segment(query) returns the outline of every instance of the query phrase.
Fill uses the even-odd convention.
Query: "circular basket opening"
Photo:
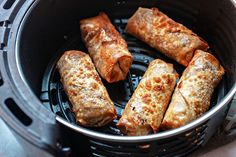
[[[174,64],[176,70],[181,74],[184,68],[180,65],[164,56],[159,52],[151,48],[142,42],[130,36],[126,35],[123,31],[128,19],[139,6],[146,7],[157,7],[171,18],[178,22],[183,24],[205,39],[210,45],[212,53],[220,60],[226,70],[226,74],[223,80],[216,90],[212,99],[211,108],[215,106],[228,92],[235,82],[235,71],[232,66],[236,57],[235,53],[235,46],[230,44],[234,41],[236,41],[235,37],[229,36],[234,30],[230,23],[225,16],[219,16],[219,19],[215,18],[216,15],[220,15],[221,11],[217,3],[209,9],[203,1],[196,1],[190,2],[186,0],[177,2],[169,0],[165,1],[108,1],[91,2],[94,4],[92,6],[90,1],[80,1],[72,0],[66,3],[61,1],[40,1],[32,6],[27,13],[23,21],[19,30],[19,50],[17,56],[19,67],[22,77],[34,93],[49,110],[71,123],[75,123],[74,115],[71,111],[71,107],[60,83],[58,74],[55,68],[55,63],[63,52],[67,50],[76,49],[87,52],[81,41],[79,27],[79,20],[83,18],[95,16],[101,11],[106,12],[117,29],[127,42],[129,49],[134,56],[134,61],[126,80],[113,84],[108,84],[104,81],[105,85],[112,100],[115,102],[119,116],[121,115],[125,105],[129,99],[146,69],[149,62],[155,58],[160,58],[166,61]],[[114,127],[117,120],[104,128],[95,129],[96,131],[120,136],[120,132]],[[225,22],[224,28],[221,24]]]

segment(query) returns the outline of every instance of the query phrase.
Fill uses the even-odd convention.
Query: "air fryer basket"
[[[52,0],[48,1],[37,0],[21,1],[13,1],[9,0],[1,4],[1,13],[0,30],[3,34],[0,39],[1,43],[0,54],[0,87],[1,96],[0,109],[2,116],[15,131],[25,139],[46,150],[53,150],[63,147],[60,145],[69,146],[74,154],[83,154],[83,156],[163,156],[185,156],[200,146],[204,145],[223,121],[227,112],[231,99],[236,90],[236,45],[236,5],[233,1],[207,0],[190,1],[186,0],[175,1],[171,0],[146,1],[142,0],[123,0],[81,1],[77,0],[61,1]],[[155,58],[160,58],[168,62],[173,62],[179,74],[184,70],[182,66],[164,56],[159,52],[151,48],[142,42],[124,33],[123,31],[128,19],[139,6],[146,7],[157,7],[167,15],[191,29],[206,40],[210,45],[211,51],[220,61],[226,70],[226,74],[214,94],[210,110],[200,118],[184,127],[147,136],[133,137],[123,136],[115,126],[116,120],[108,126],[96,129],[92,128],[85,128],[77,125],[66,95],[63,90],[58,73],[55,67],[56,61],[65,50],[78,49],[87,52],[81,41],[79,27],[79,20],[83,18],[97,15],[100,11],[105,11],[118,30],[127,42],[130,51],[134,57],[134,61],[126,80],[113,84],[104,83],[112,99],[115,103],[119,117],[122,113],[124,108],[146,69],[149,62]],[[60,130],[59,136],[55,131]]]

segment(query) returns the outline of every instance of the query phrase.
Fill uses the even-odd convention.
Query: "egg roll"
[[[80,51],[72,50],[71,51],[67,51],[62,55],[57,64],[57,68],[61,77],[61,81],[63,85],[65,93],[66,93],[72,106],[72,110],[75,114],[76,120],[79,124],[88,127],[100,127],[105,125],[112,121],[116,118],[116,112],[115,107],[109,96],[107,91],[102,82],[88,54]]]
[[[98,71],[102,78],[104,78],[107,82],[111,83],[119,81],[125,79],[133,60],[131,54],[128,50],[128,47],[125,41],[109,20],[108,16],[104,13],[100,13],[98,16],[81,20],[80,23],[81,34],[82,38],[95,65]]]
[[[161,125],[162,130],[177,128],[187,124],[192,121],[196,119],[206,112],[209,108],[212,95],[215,88],[218,84],[222,78],[224,74],[224,69],[219,62],[212,54],[205,52],[201,50],[197,50],[192,60],[187,67],[183,73],[176,87],[170,104],[167,110]]]
[[[178,75],[174,69],[172,64],[167,63],[159,59],[155,59],[157,60],[152,61],[140,82],[126,106],[121,118],[118,120],[117,126],[121,131],[121,132],[130,136],[134,136],[145,135],[158,132],[158,130],[169,102],[171,98],[171,95],[174,89]]]
[[[201,38],[184,26],[174,21],[156,8],[150,8],[152,9],[144,8],[140,7],[128,21],[127,25],[125,29],[125,32],[136,37],[162,53],[167,56],[171,58],[181,64],[187,66],[191,60],[193,56],[193,54],[196,49],[205,50],[209,48],[208,44]]]

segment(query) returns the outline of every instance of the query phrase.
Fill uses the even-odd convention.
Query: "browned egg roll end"
[[[141,125],[133,120],[133,117],[123,117],[116,126],[117,126],[117,127],[123,134],[131,136],[139,136],[146,135],[154,133],[154,130],[158,131],[158,129],[156,128],[152,128],[150,124],[145,124]]]
[[[205,52],[201,50],[197,50],[192,60],[188,66],[185,70],[176,87],[169,106],[167,110],[161,125],[161,128],[164,130],[177,128],[187,124],[192,121],[196,119],[206,112],[209,108],[211,100],[212,95],[216,86],[218,85],[224,74],[224,69],[219,62],[212,54]]]
[[[203,56],[204,56],[204,59],[208,61],[207,65],[205,66],[211,66],[211,70],[215,70],[217,72],[215,73],[219,78],[220,79],[216,79],[212,82],[216,83],[214,85],[215,88],[221,80],[223,75],[225,74],[225,70],[221,64],[220,63],[218,59],[213,55],[211,53],[200,50],[196,50],[194,54],[196,57],[194,58],[199,58]],[[194,60],[190,63],[193,64],[197,64],[197,59],[192,59]],[[212,63],[212,67],[211,65]]]
[[[99,127],[103,126],[116,119],[116,112],[115,107],[109,96],[107,91],[102,82],[88,54],[80,51],[74,50],[70,50],[72,51],[67,51],[62,55],[57,64],[57,68],[60,74],[65,93],[66,93],[72,106],[72,110],[75,114],[76,120],[81,125],[89,127]]]
[[[95,65],[97,69],[100,74],[107,82],[111,83],[119,81],[125,79],[133,60],[131,53],[128,51],[128,47],[125,41],[114,27],[105,13],[101,12],[99,15],[91,18],[83,19],[80,22],[81,35],[84,42]]]
[[[132,17],[129,19],[125,29],[125,32],[136,37],[164,54],[169,57],[175,60],[182,65],[187,66],[191,60],[193,56],[193,54],[196,49],[200,49],[206,51],[209,47],[206,41],[205,41],[183,25],[176,22],[160,11],[156,8],[143,8],[139,7]]]
[[[108,70],[104,68],[99,71],[102,71],[100,72],[105,74],[104,77],[105,79],[106,77],[106,81],[110,83],[116,82],[125,79],[129,70],[129,69],[131,66],[133,59],[131,55],[123,55],[121,56],[117,55],[112,56],[118,60],[114,63],[111,63],[110,65],[111,70]]]

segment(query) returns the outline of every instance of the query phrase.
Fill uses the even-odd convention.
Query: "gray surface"
[[[18,136],[16,136],[15,135],[3,121],[0,117],[0,157],[52,157],[52,155],[47,152],[41,150],[36,147],[30,143],[26,142],[25,140]],[[22,141],[19,144],[18,140]],[[16,137],[18,138],[16,140],[15,136]]]
[[[23,149],[16,139],[13,135],[9,128],[6,125],[0,117],[0,157],[26,157],[25,153]]]
[[[219,148],[212,151],[201,156],[199,157],[235,157],[236,155],[236,141],[235,141],[231,143],[230,143]]]

